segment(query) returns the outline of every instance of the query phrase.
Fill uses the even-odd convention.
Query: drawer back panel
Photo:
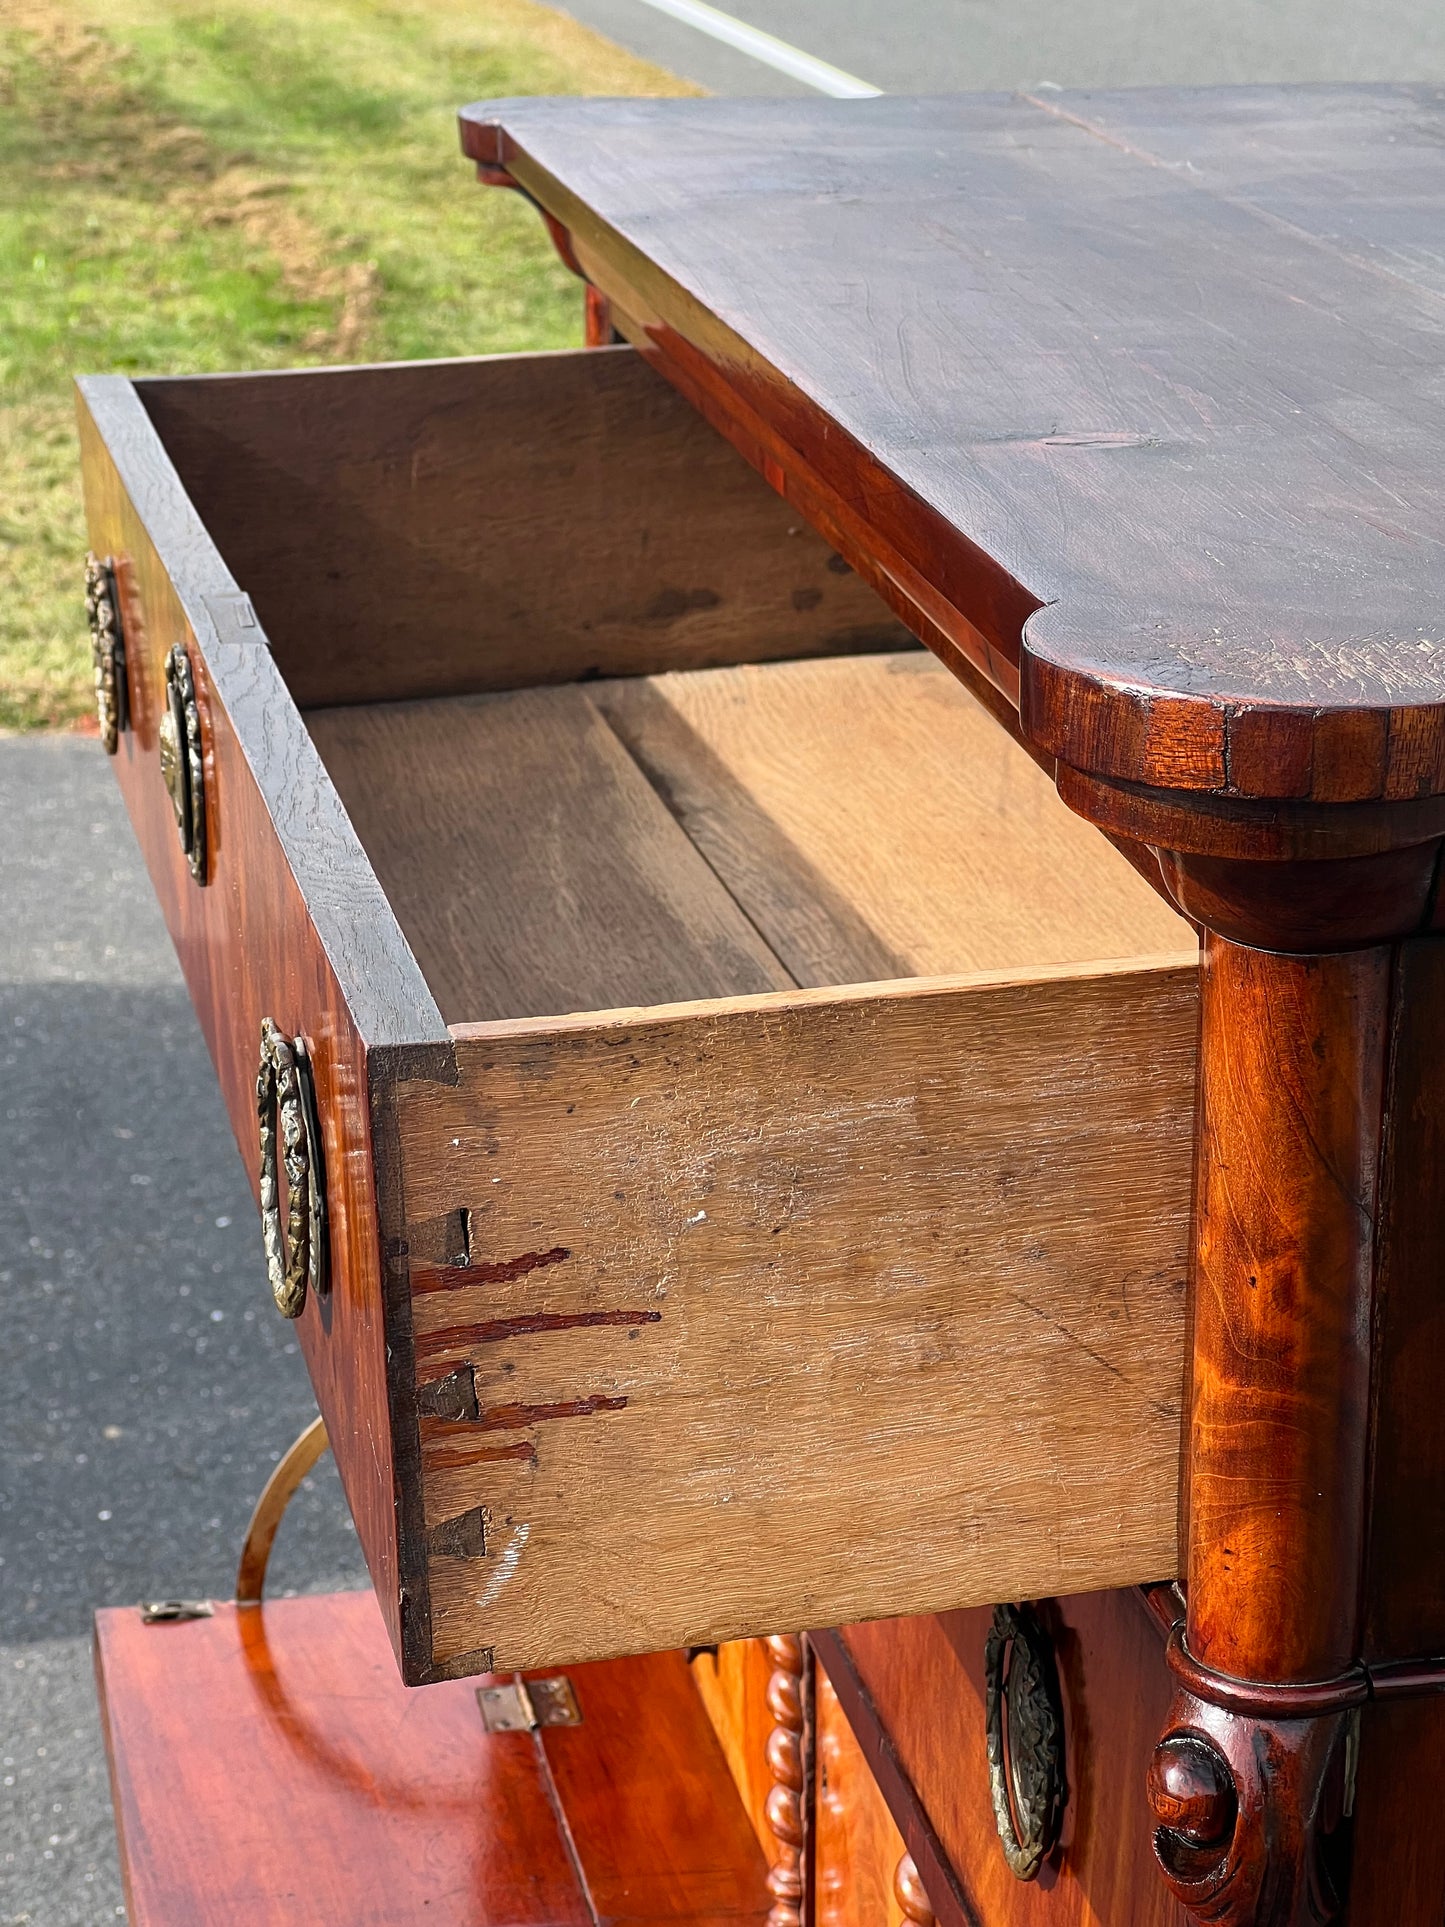
[[[409,1245],[434,1659],[438,1670],[541,1665],[802,1626],[1142,1581],[1174,1572],[1197,995],[1193,966],[1158,964],[839,992],[799,991],[658,1011],[455,1027],[458,1081],[400,1083],[395,1099]]]
[[[775,657],[915,646],[908,633],[826,544],[630,347],[430,363],[138,382],[137,389],[195,506],[234,574],[253,597],[282,673],[302,707],[492,689]]]

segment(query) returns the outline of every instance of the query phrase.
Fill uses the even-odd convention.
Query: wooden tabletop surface
[[[462,142],[474,159],[505,168],[634,292],[663,369],[698,355],[819,474],[869,515],[990,642],[993,680],[1017,702],[1034,744],[1093,774],[1189,791],[1324,803],[1445,793],[1445,89],[1374,86],[838,100],[515,100],[467,108]]]

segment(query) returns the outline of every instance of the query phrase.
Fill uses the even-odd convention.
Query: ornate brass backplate
[[[161,773],[174,810],[180,841],[194,879],[203,885],[206,880],[206,820],[203,758],[199,714],[191,665],[186,649],[178,643],[169,650],[165,667],[165,702],[159,722],[158,736]]]
[[[120,734],[128,725],[128,696],[124,642],[113,561],[86,554],[85,593],[90,632],[96,706],[102,744],[108,754],[115,755]]]
[[[1056,1665],[1050,1639],[1025,1607],[996,1606],[985,1646],[986,1738],[991,1798],[997,1830],[1009,1867],[1020,1880],[1033,1880],[1058,1840],[1067,1796],[1064,1728]]]
[[[304,1308],[308,1289],[323,1297],[328,1288],[325,1172],[309,1058],[302,1038],[288,1040],[271,1019],[262,1020],[257,1090],[262,1226],[268,1278],[278,1310],[287,1318],[297,1318]],[[281,1180],[284,1173],[287,1194],[285,1222],[281,1210]]]

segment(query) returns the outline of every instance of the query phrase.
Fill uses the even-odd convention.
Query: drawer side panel
[[[407,1305],[403,1296],[394,1335],[387,1332],[368,1085],[366,1022],[436,1036],[441,1025],[395,927],[368,921],[365,863],[258,629],[254,642],[223,640],[207,611],[226,601],[228,579],[125,382],[94,383],[80,410],[85,490],[92,546],[115,560],[126,638],[131,728],[121,739],[114,769],[207,1043],[253,1192],[257,1189],[256,1065],[262,1016],[309,1042],[326,1163],[333,1289],[322,1305],[311,1296],[297,1331],[392,1640],[400,1650],[402,1593],[387,1365],[388,1339],[404,1349]],[[158,765],[157,734],[167,650],[179,641],[190,654],[202,727],[209,863],[204,887],[190,876]],[[324,910],[335,911],[331,943],[323,942],[288,849],[310,827],[317,847],[301,853],[307,867],[326,874]],[[257,1240],[256,1292],[266,1295],[265,1269]],[[341,949],[352,981],[344,987],[333,958]],[[416,1431],[408,1400],[401,1423]],[[407,1001],[410,979],[421,997]]]
[[[532,1665],[1166,1577],[1174,1571],[1197,994],[1193,967],[1157,965],[1004,981],[904,985],[458,1032],[456,1087],[412,1085],[400,1097],[407,1221],[465,1223],[467,1263],[411,1269],[436,1663],[441,1670],[489,1647],[500,1665]]]

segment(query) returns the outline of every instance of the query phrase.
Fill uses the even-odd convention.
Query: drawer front
[[[1186,1918],[1160,1881],[1141,1814],[1145,1774],[1171,1694],[1162,1629],[1136,1589],[1037,1601],[1030,1610],[1056,1665],[1063,1719],[1066,1799],[1058,1840],[1034,1879],[1017,1879],[1005,1859],[993,1814],[986,1739],[988,1609],[918,1616],[818,1632],[801,1641],[749,1640],[694,1657],[692,1675],[773,1868],[789,1862],[788,1843],[770,1827],[789,1786],[800,1785],[804,1873],[818,1927],[1085,1927],[1127,1921],[1142,1927],[1187,1927]],[[791,1648],[799,1654],[796,1696],[775,1665]]]
[[[248,605],[192,512],[129,382],[102,380],[84,385],[79,413],[91,548],[114,562],[125,634],[130,723],[114,756],[116,774],[204,1033],[253,1190],[258,1185],[257,1070],[262,1017],[307,1040],[314,1076],[329,1196],[331,1291],[326,1301],[309,1303],[297,1327],[359,1535],[394,1640],[400,1643],[401,1576],[377,1193],[368,1093],[368,1051],[404,1036],[445,1038],[441,1022],[311,746]],[[157,731],[166,700],[166,658],[175,643],[188,653],[200,725],[207,852],[203,879],[192,876],[161,770]],[[258,1245],[257,1291],[266,1289]]]
[[[830,1817],[819,1791],[817,1898],[822,1908],[837,1858],[869,1839],[867,1879],[880,1885],[891,1846],[881,1847],[877,1803],[883,1799],[912,1854],[941,1927],[1084,1927],[1125,1920],[1139,1927],[1187,1927],[1187,1918],[1160,1881],[1142,1812],[1146,1771],[1171,1698],[1162,1630],[1136,1589],[1043,1600],[1033,1608],[1056,1662],[1063,1716],[1067,1796],[1059,1842],[1034,1880],[1018,1880],[1005,1861],[993,1815],[987,1762],[985,1648],[992,1614],[986,1608],[846,1627],[814,1637],[815,1659],[828,1684],[817,1691],[820,1707],[835,1697],[851,1731],[840,1741],[826,1711],[819,1715],[819,1756],[832,1743],[849,1767],[836,1791],[842,1810]]]

